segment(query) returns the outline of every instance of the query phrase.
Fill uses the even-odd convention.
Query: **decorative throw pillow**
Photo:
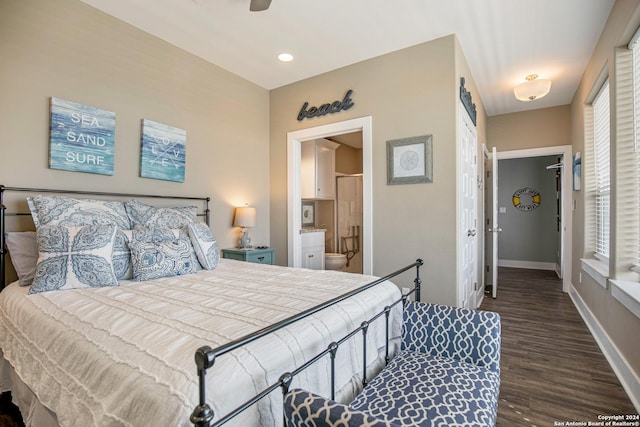
[[[74,226],[115,224],[122,229],[132,229],[131,223],[123,202],[86,199],[77,199],[54,195],[39,195],[26,198],[36,229],[42,225],[51,225]]]
[[[29,292],[31,294],[47,291],[112,286],[118,285],[111,259],[116,231],[116,225],[101,225],[73,226],[69,227],[52,225],[41,225],[37,231],[37,239],[39,250],[39,256],[34,279]]]
[[[11,232],[5,233],[5,240],[11,259],[12,264],[18,276],[20,286],[27,286],[32,283],[36,269],[38,257],[38,248],[36,238],[36,233],[32,231],[24,232]]]
[[[200,271],[202,268],[198,260],[197,255],[191,243],[187,229],[171,229],[163,227],[145,227],[137,225],[133,231],[130,241],[140,241],[145,242],[158,243],[169,240],[182,239],[188,242],[189,253],[194,271]]]
[[[132,274],[131,253],[129,247],[129,242],[132,238],[133,230],[122,230],[118,229],[116,234],[113,251],[112,258],[115,273],[118,280],[127,280],[132,278]]]
[[[144,204],[136,200],[130,200],[125,203],[125,207],[133,226],[140,225],[150,227],[163,227],[173,229],[185,227],[192,223],[196,223],[197,213],[197,206],[184,206],[164,208],[160,208]]]
[[[199,223],[195,224],[191,224],[188,226],[190,238],[199,262],[205,269],[210,270],[214,269],[217,265],[220,257],[218,245],[215,237],[208,226],[203,223]]]
[[[188,237],[183,236],[169,240],[150,241],[138,240],[133,239],[129,244],[131,250],[133,270],[133,280],[138,281],[143,281],[156,279],[164,277],[183,275],[196,272],[194,261],[192,255],[193,249]]]

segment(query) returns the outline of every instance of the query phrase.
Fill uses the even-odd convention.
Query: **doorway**
[[[555,221],[559,224],[557,238],[559,239],[557,246],[559,250],[556,260],[557,267],[556,272],[563,282],[563,291],[568,292],[570,287],[571,269],[571,252],[570,248],[572,239],[572,193],[571,146],[560,146],[531,149],[497,152],[498,164],[498,176],[501,176],[501,161],[508,159],[523,159],[538,158],[547,156],[551,163],[562,163],[561,167],[557,168],[558,176],[558,187],[559,198],[554,194],[546,198],[545,202],[557,208],[558,217]],[[484,250],[487,257],[486,270],[486,285],[492,286],[493,269],[497,266],[498,260],[491,255],[496,253],[496,249],[489,251],[486,245]],[[485,205],[487,209],[486,218],[491,218],[496,210],[500,216],[500,207],[506,208],[508,206],[501,206],[501,201],[495,204],[488,197]],[[498,227],[504,231],[503,225],[499,217],[498,224],[486,224],[489,228]],[[531,192],[524,192],[522,197],[526,197]],[[556,170],[548,170],[547,172],[555,174]],[[489,192],[485,192],[485,197],[487,197]],[[513,199],[508,202],[513,204]],[[496,287],[499,289],[499,282]]]
[[[287,138],[288,203],[287,207],[288,219],[288,265],[294,267],[302,267],[300,231],[302,227],[301,218],[301,143],[308,140],[324,138],[360,131],[362,135],[362,220],[361,238],[362,268],[364,274],[372,274],[373,267],[372,234],[372,121],[371,116],[355,119],[289,132]]]

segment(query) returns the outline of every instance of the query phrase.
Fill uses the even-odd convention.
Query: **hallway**
[[[637,413],[573,304],[569,296],[561,291],[562,283],[553,271],[534,270],[500,267],[498,296],[495,300],[486,294],[480,309],[501,313],[502,323],[501,383],[497,427],[532,426],[541,427],[567,425],[588,425],[589,421],[594,422],[603,421],[599,416],[624,415]]]

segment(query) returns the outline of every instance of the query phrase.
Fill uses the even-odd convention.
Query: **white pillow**
[[[220,257],[218,245],[215,237],[207,225],[202,223],[188,225],[190,238],[199,262],[205,269],[210,270],[214,269],[217,265]]]
[[[117,228],[115,224],[105,225],[70,226],[42,225],[37,229],[37,239],[39,254],[35,276],[29,292],[31,294],[48,291],[72,289],[91,288],[118,285],[112,262],[112,254]]]
[[[36,238],[36,232],[32,231],[27,231],[23,232],[9,232],[5,233],[5,241],[15,270],[18,276],[20,286],[28,286],[32,283],[36,269],[38,257],[38,248]]]

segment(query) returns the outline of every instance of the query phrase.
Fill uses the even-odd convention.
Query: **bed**
[[[2,389],[11,391],[27,426],[189,426],[191,413],[200,400],[199,392],[206,391],[207,403],[219,419],[278,379],[281,374],[304,363],[312,356],[400,298],[399,288],[387,279],[296,322],[286,321],[299,313],[374,281],[375,277],[332,271],[320,271],[256,264],[217,258],[212,269],[202,268],[207,264],[206,253],[196,272],[184,269],[206,250],[199,248],[172,266],[185,274],[158,277],[154,275],[118,280],[115,285],[66,289],[64,283],[54,290],[35,292],[42,280],[25,287],[18,281],[8,284],[0,294],[0,347],[2,351]],[[386,331],[384,320],[371,322],[365,348],[357,336],[337,353],[335,382],[338,400],[348,400],[362,388],[363,361],[372,375],[384,365],[387,339],[400,336],[402,306],[394,305],[389,316],[390,333]],[[197,349],[208,346],[214,349],[265,329],[278,322],[285,324],[282,328],[240,347],[217,359],[207,375],[203,391],[200,386],[194,356]],[[274,392],[229,421],[226,425],[249,426],[282,425],[281,393]],[[329,395],[330,362],[324,358],[295,378],[293,385]],[[188,215],[209,220],[208,198],[194,198],[205,204],[202,212]],[[79,235],[90,226],[61,226],[74,233],[73,242],[80,241]],[[0,197],[3,252],[5,240],[5,207]],[[10,189],[17,192],[44,192],[55,191],[0,187],[0,195]],[[107,198],[127,198],[138,195],[98,193]],[[135,245],[131,242],[131,259],[149,260],[133,250]],[[41,217],[33,216],[39,231],[47,228]],[[209,241],[209,254],[215,253],[215,241]],[[174,239],[185,238],[174,230]],[[115,264],[116,249],[112,249]]]

